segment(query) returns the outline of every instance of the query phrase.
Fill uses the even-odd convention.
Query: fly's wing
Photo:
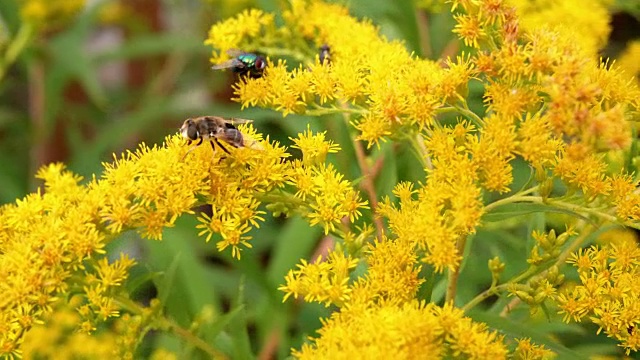
[[[247,53],[238,49],[229,49],[225,52],[231,57],[238,57],[245,54]]]
[[[245,67],[245,64],[241,61],[236,58],[235,58],[228,60],[220,64],[212,65],[212,69],[216,70],[233,68],[242,69]]]

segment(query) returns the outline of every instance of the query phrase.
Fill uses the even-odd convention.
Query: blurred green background
[[[166,135],[175,133],[186,117],[209,115],[254,119],[257,130],[286,145],[309,124],[314,131],[328,131],[328,138],[341,145],[342,151],[329,159],[351,181],[360,177],[347,128],[341,117],[325,117],[283,116],[271,110],[241,108],[231,101],[233,73],[210,70],[210,49],[203,44],[211,25],[250,6],[278,13],[286,1],[152,0],[88,2],[76,13],[29,23],[20,12],[28,0],[0,0],[0,70],[4,75],[0,80],[0,204],[12,202],[38,188],[34,175],[39,167],[50,162],[64,162],[70,170],[88,179],[101,173],[102,164],[127,149],[135,149],[138,143],[161,144]],[[244,251],[240,262],[216,251],[215,240],[207,244],[197,236],[195,216],[183,216],[174,228],[166,230],[163,242],[140,240],[133,231],[110,243],[110,255],[124,250],[139,259],[128,284],[140,302],[158,296],[165,301],[165,312],[186,328],[199,321],[195,330],[203,339],[237,358],[284,358],[314,332],[331,309],[295,301],[282,302],[283,294],[276,289],[299,260],[315,258],[324,238],[320,227],[311,228],[302,218],[266,218],[266,223],[252,233],[254,249]],[[461,50],[451,31],[454,23],[447,6],[431,1],[352,0],[346,3],[356,17],[369,17],[389,39],[403,39],[408,49],[420,56],[437,59]],[[518,238],[526,237],[529,232],[479,231],[473,244],[475,256],[465,266],[468,276],[461,277],[461,300],[470,300],[491,281],[486,260],[497,255],[525,265],[526,247]],[[370,151],[384,153],[384,167],[376,182],[379,197],[390,195],[394,185],[401,180],[420,181],[425,175],[406,144],[388,142]],[[614,12],[610,42],[603,55],[615,56],[638,29],[637,6],[623,4]],[[151,333],[140,348],[141,356],[160,346],[189,358],[197,356],[177,338],[163,333]],[[476,112],[482,113],[482,87],[472,83],[470,102]],[[444,288],[435,280],[434,300],[441,300]],[[530,173],[523,165],[520,185]],[[497,235],[506,246],[498,248],[493,240]],[[40,6],[50,6],[59,1],[40,1]],[[508,272],[513,274],[522,269],[510,268]]]

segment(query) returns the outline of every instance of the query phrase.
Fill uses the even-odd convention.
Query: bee
[[[319,59],[321,64],[325,62],[325,60],[328,64],[331,60],[330,51],[330,47],[326,44],[325,44],[321,46],[319,50]]]
[[[219,141],[221,140],[225,143],[236,148],[245,147],[253,147],[255,141],[247,139],[243,135],[234,125],[253,122],[252,120],[242,119],[227,119],[216,116],[203,116],[199,117],[186,119],[180,129],[180,134],[187,139],[187,146],[197,140],[197,144],[188,150],[184,157],[205,141],[209,141],[215,153],[215,144],[228,154],[230,154],[229,150]]]
[[[244,52],[236,49],[230,49],[226,53],[234,58],[220,64],[212,66],[212,69],[216,70],[223,69],[230,69],[241,76],[246,75],[252,78],[261,78],[266,67],[266,60],[263,56],[253,53]]]

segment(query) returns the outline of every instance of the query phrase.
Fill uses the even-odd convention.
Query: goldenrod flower
[[[217,25],[212,26],[209,32],[209,38],[205,43],[214,46],[222,51],[212,53],[212,62],[219,63],[229,59],[229,55],[225,51],[232,49],[242,49],[242,43],[246,38],[257,37],[261,34],[268,31],[273,24],[274,18],[272,14],[266,14],[260,10],[256,9],[250,9],[243,12],[237,16]]]
[[[287,284],[280,287],[279,289],[286,292],[284,299],[285,301],[290,295],[297,299],[300,295],[307,301],[314,301],[325,304],[327,307],[331,304],[342,305],[348,301],[351,290],[348,285],[350,272],[358,263],[358,259],[353,259],[349,257],[345,257],[343,253],[334,251],[329,254],[327,260],[321,262],[319,257],[315,263],[310,264],[303,260],[300,265],[297,265],[298,270],[290,270],[285,279]]]
[[[514,353],[514,359],[528,360],[539,359],[545,360],[555,358],[555,353],[547,349],[542,345],[537,345],[532,343],[530,339],[516,339],[517,343],[517,346]]]
[[[635,76],[637,80],[640,73],[640,64],[637,60],[640,56],[640,41],[637,40],[628,42],[624,51],[620,55],[616,62],[616,66],[623,70],[628,76]]]
[[[221,152],[213,152],[209,146],[200,146],[187,154],[188,148],[179,135],[168,136],[164,145],[151,147],[142,144],[137,151],[115,158],[113,163],[105,164],[104,174],[84,185],[80,184],[81,178],[68,171],[60,164],[52,164],[41,169],[36,176],[44,180],[44,189],[0,209],[0,291],[3,295],[0,301],[0,349],[3,355],[19,355],[23,336],[51,312],[53,304],[65,298],[72,289],[77,294],[79,288],[82,302],[77,308],[82,320],[77,326],[81,331],[94,332],[99,328],[98,323],[108,318],[120,316],[122,310],[115,299],[120,294],[134,260],[124,256],[110,264],[103,256],[105,246],[110,239],[129,229],[136,229],[144,238],[161,239],[164,228],[172,226],[181,214],[193,213],[192,208],[203,201],[211,205],[213,215],[200,215],[202,234],[209,240],[214,233],[221,237],[216,246],[221,252],[230,246],[233,257],[239,258],[241,249],[251,247],[249,231],[264,222],[261,197],[268,192],[281,189],[293,179],[295,163],[281,161],[288,155],[283,147],[263,139],[249,126],[240,126],[251,146],[231,149],[234,154],[221,161]],[[309,168],[313,175],[310,209],[329,207],[335,211],[335,216],[327,217],[322,212],[307,211],[309,219],[331,229],[344,218],[357,219],[364,204],[350,184],[333,168],[322,165]],[[319,153],[305,154],[318,149],[307,147],[303,149],[303,157],[317,157]],[[335,146],[329,143],[320,153],[335,151]],[[301,138],[319,139],[323,136],[308,133]]]
[[[330,141],[325,141],[325,132],[319,133],[313,135],[309,127],[308,127],[306,131],[299,135],[299,139],[291,138],[295,145],[291,148],[297,148],[301,150],[303,154],[303,165],[308,166],[325,162],[326,156],[330,153],[335,153],[340,150],[339,146]]]
[[[527,31],[537,28],[542,24],[546,24],[562,32],[564,37],[570,37],[590,54],[596,54],[605,43],[610,31],[610,16],[606,8],[612,4],[612,0],[598,0],[585,3],[578,0],[563,0],[551,2],[540,0],[531,1],[509,0],[510,4],[514,5],[517,10],[522,27]]]
[[[450,357],[476,359],[507,359],[507,350],[500,335],[488,330],[484,324],[476,323],[463,316],[462,312],[449,305],[441,308],[433,304],[425,304],[414,300],[401,305],[389,304],[372,305],[363,309],[342,309],[323,323],[323,327],[319,331],[319,337],[313,339],[313,344],[304,344],[301,350],[292,353],[298,359],[329,359],[344,358],[349,355],[361,358],[377,358],[386,357],[390,354],[399,359],[413,359],[419,354],[426,354],[433,359],[441,359]]]
[[[457,23],[454,28],[453,32],[458,34],[463,41],[464,41],[465,45],[477,48],[479,47],[479,40],[483,40],[486,35],[481,23],[481,20],[479,16],[461,15],[455,15],[454,17]]]
[[[573,255],[569,261],[577,268],[580,276],[580,285],[562,293],[558,299],[565,321],[573,320],[578,321],[586,316],[593,322],[599,326],[598,332],[603,331],[610,337],[617,339],[627,352],[640,350],[637,329],[640,324],[639,300],[640,288],[636,279],[639,270],[640,258],[640,249],[634,240],[609,244],[603,247],[594,246],[588,249],[580,251]]]

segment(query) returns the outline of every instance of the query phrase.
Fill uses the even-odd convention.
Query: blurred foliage
[[[26,22],[21,15],[22,0],[1,0],[0,5],[0,195],[0,203],[12,202],[37,188],[33,175],[41,165],[55,161],[65,162],[70,170],[88,179],[101,171],[101,162],[111,161],[113,153],[134,148],[139,142],[160,143],[165,135],[176,132],[184,119],[191,116],[214,115],[254,119],[258,130],[285,144],[310,124],[312,130],[327,130],[329,138],[343,146],[343,151],[329,158],[348,179],[356,179],[359,174],[344,122],[293,115],[284,120],[274,111],[253,108],[241,111],[239,105],[230,101],[233,78],[228,72],[212,72],[208,60],[210,50],[203,43],[210,25],[251,5],[268,11],[278,9],[282,0],[169,0],[101,1],[48,24],[46,18]],[[185,328],[196,327],[195,334],[236,359],[252,358],[256,353],[283,359],[320,326],[319,318],[328,316],[330,310],[318,305],[299,302],[282,303],[282,293],[276,290],[286,274],[302,258],[311,258],[322,239],[321,230],[296,217],[285,219],[268,217],[255,237],[254,250],[244,252],[241,261],[234,260],[197,237],[195,217],[180,218],[175,228],[167,229],[161,242],[141,241],[133,231],[108,245],[110,254],[126,251],[139,260],[128,283],[137,300],[144,302],[158,294],[166,314]],[[451,15],[439,1],[419,1],[351,0],[349,6],[355,16],[371,18],[388,38],[404,40],[407,48],[424,57],[437,59],[457,48]],[[529,244],[518,240],[530,237],[531,231],[511,232],[503,226],[500,231],[479,231],[466,250],[476,255],[463,264],[459,287],[459,300],[466,303],[492,281],[485,267],[490,258],[519,259],[524,269]],[[551,324],[542,319],[532,328],[518,323],[503,324],[504,318],[477,317],[506,333],[529,336],[557,351],[541,334],[551,333],[566,339],[584,354],[608,355],[612,344],[575,324]],[[425,175],[413,156],[403,156],[412,150],[409,145],[385,143],[373,152],[396,153],[387,159],[376,183],[378,197],[387,196],[400,180],[418,181]],[[620,0],[614,5],[613,35],[603,53],[616,57],[630,39],[638,38],[640,8],[637,1]],[[165,349],[189,359],[208,357],[171,335],[151,332],[140,349],[139,357],[149,357],[156,349]],[[531,176],[528,166],[516,166],[514,188],[519,188]],[[444,279],[432,278],[433,302],[444,298]],[[471,87],[470,108],[482,109],[482,87]],[[539,228],[545,222],[537,214],[529,230]],[[523,269],[507,268],[504,277],[512,277]],[[497,299],[495,309],[504,306],[508,299]]]

